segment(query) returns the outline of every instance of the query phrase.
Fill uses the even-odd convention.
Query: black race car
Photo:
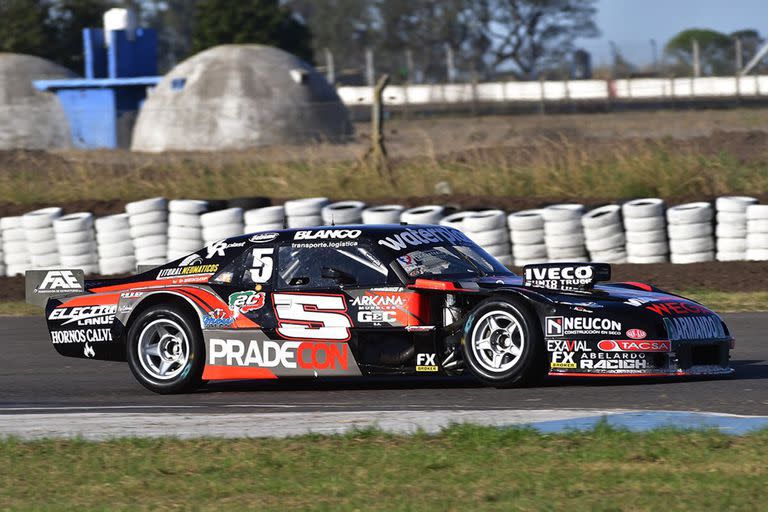
[[[601,263],[544,264],[525,267],[523,276],[516,276],[458,230],[441,226],[367,225],[284,230],[246,235],[218,241],[184,258],[128,278],[85,282],[80,271],[58,270],[27,272],[27,299],[44,306],[51,340],[59,354],[73,357],[127,361],[135,377],[147,388],[160,393],[186,392],[209,380],[376,375],[455,375],[468,372],[489,385],[506,386],[534,383],[546,375],[562,377],[585,376],[633,377],[728,374],[733,338],[717,314],[697,303],[641,283],[595,284],[610,277],[610,266]]]

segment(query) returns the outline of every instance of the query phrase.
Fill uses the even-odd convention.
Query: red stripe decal
[[[244,367],[213,365],[206,365],[203,372],[202,379],[207,380],[227,380],[250,379],[277,379],[277,376],[271,370],[264,368]]]

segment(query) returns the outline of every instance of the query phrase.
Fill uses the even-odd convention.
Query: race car
[[[53,347],[63,356],[126,361],[139,383],[158,393],[188,392],[208,381],[305,377],[390,375],[458,375],[468,372],[486,384],[501,387],[533,384],[545,377],[648,377],[728,374],[733,338],[721,317],[698,303],[644,284],[633,282],[597,284],[610,278],[610,265],[597,263],[552,263],[525,266],[522,277],[511,272],[457,229],[430,225],[351,225],[260,232],[217,241],[185,257],[127,278],[84,282],[81,271],[59,269],[27,272],[27,301],[43,305]]]

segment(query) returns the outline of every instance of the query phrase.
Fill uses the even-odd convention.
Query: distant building
[[[9,53],[0,53],[0,149],[54,149],[71,147],[70,130],[62,107],[55,95],[36,90],[33,86],[33,80],[42,78],[57,79],[75,77],[74,73],[47,60],[35,56]]]
[[[259,45],[225,45],[208,49],[182,62],[169,72],[151,92],[141,108],[133,133],[132,150],[142,151],[242,149],[252,147],[322,141],[336,142],[345,140],[353,133],[347,110],[333,87],[312,67],[295,56],[276,48]]]

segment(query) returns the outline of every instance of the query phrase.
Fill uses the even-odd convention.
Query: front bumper
[[[586,363],[582,361],[589,358],[592,354],[581,354],[581,360],[570,368],[550,368],[549,375],[559,377],[654,377],[707,376],[728,375],[734,371],[730,366],[730,351],[734,346],[734,339],[728,338],[712,340],[689,340],[673,341],[670,352],[648,352],[622,353],[623,358],[605,361],[598,360]]]

